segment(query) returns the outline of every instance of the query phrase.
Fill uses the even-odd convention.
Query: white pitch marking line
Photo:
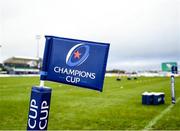
[[[165,114],[171,110],[171,108],[173,108],[175,104],[172,104],[170,105],[157,116],[148,123],[143,130],[145,131],[146,130],[152,129],[152,126],[156,124],[158,120],[160,120]],[[180,96],[176,101],[177,104],[180,100]]]

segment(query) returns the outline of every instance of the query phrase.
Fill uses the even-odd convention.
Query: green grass
[[[51,105],[48,129],[107,129],[107,130],[112,129],[143,129],[152,119],[158,115],[171,104],[170,89],[170,78],[140,78],[136,80],[127,81],[125,77],[121,82],[116,81],[115,77],[109,77],[105,79],[104,89],[102,93],[95,91],[83,88],[79,88],[72,86],[50,82],[46,82],[46,86],[53,88],[52,92]],[[11,77],[9,78],[0,78],[0,129],[26,129],[31,88],[34,85],[39,85],[39,77]],[[169,129],[180,130],[180,102],[175,104],[175,106],[154,125],[151,129],[159,129],[164,130]],[[157,106],[146,106],[141,104],[141,93],[145,91],[156,91],[165,92],[165,104]],[[180,97],[180,77],[176,79],[176,98]]]

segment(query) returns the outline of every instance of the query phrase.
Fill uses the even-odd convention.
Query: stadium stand
[[[13,57],[6,59],[3,63],[4,67],[8,74],[38,74],[41,66],[40,67],[41,63],[42,60],[38,58],[28,57],[13,56]]]
[[[0,63],[0,70],[1,72],[3,68],[3,64],[1,63]]]

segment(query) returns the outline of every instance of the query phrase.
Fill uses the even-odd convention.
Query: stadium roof
[[[19,63],[20,64],[26,64],[31,61],[37,61],[40,59],[36,57],[26,57],[18,56],[14,56],[12,57],[11,57],[3,61],[5,62],[2,63],[11,63],[14,64],[12,63],[17,64]]]

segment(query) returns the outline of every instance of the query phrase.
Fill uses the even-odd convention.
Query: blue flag
[[[88,88],[100,91],[102,91],[105,73],[106,69],[107,57],[108,57],[109,45],[108,43],[103,43],[95,42],[80,40],[65,38],[50,36],[44,36],[46,37],[46,41],[44,53],[42,70],[41,75],[41,80],[46,80],[64,83],[67,84]]]
[[[174,74],[178,74],[178,67],[173,65],[171,68],[171,72]]]

